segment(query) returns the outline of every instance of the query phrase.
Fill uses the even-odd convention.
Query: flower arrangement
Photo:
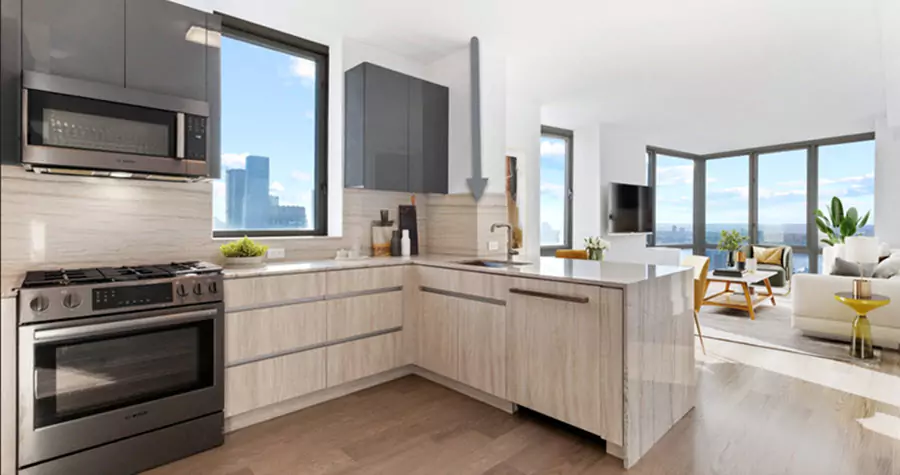
[[[585,249],[587,250],[589,259],[594,260],[602,261],[604,256],[605,251],[611,247],[611,243],[597,236],[584,238]]]
[[[727,252],[727,263],[728,267],[733,267],[739,263],[744,262],[745,257],[741,249],[744,244],[749,241],[749,237],[741,234],[736,228],[730,231],[722,230],[720,234],[720,239],[716,249]]]

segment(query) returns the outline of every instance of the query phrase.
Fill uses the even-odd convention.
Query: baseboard
[[[278,403],[256,409],[229,417],[225,421],[225,433],[231,432],[279,417],[319,404],[338,398],[412,374],[413,368],[410,364],[398,368],[333,387],[311,393]]]
[[[515,404],[506,400],[437,374],[426,369],[416,366],[412,366],[412,373],[467,396],[474,399],[494,407],[510,414],[516,413],[517,407]]]

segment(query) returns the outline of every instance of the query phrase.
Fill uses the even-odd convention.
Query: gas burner
[[[106,281],[105,278],[98,269],[89,268],[87,269],[64,269],[48,271],[31,271],[27,272],[22,287],[30,287],[61,286],[73,284],[97,283]]]
[[[209,263],[197,261],[188,261],[165,264],[133,266],[55,270],[27,272],[21,288],[65,286],[69,285],[116,282],[170,278],[183,275],[221,273],[221,267]]]

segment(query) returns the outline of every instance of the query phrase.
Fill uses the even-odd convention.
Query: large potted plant
[[[238,240],[220,246],[220,250],[225,258],[225,263],[226,267],[250,267],[262,265],[269,246],[257,244],[246,236]]]
[[[749,241],[749,237],[742,235],[738,230],[734,229],[730,231],[721,230],[720,239],[717,248],[718,250],[727,251],[728,267],[735,267],[736,263],[736,260],[740,260],[738,254],[740,254],[743,244]]]
[[[841,200],[837,197],[833,197],[827,215],[821,210],[816,211],[816,223],[820,232],[826,236],[820,241],[826,245],[823,249],[823,272],[828,274],[836,257],[840,257],[846,238],[857,235],[866,224],[870,216],[871,211],[867,212],[861,219],[856,208],[852,207],[845,211]]]

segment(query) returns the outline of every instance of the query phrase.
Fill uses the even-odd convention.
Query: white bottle
[[[409,235],[409,229],[402,229],[401,248],[401,255],[404,257],[409,257],[411,254],[411,241]]]

